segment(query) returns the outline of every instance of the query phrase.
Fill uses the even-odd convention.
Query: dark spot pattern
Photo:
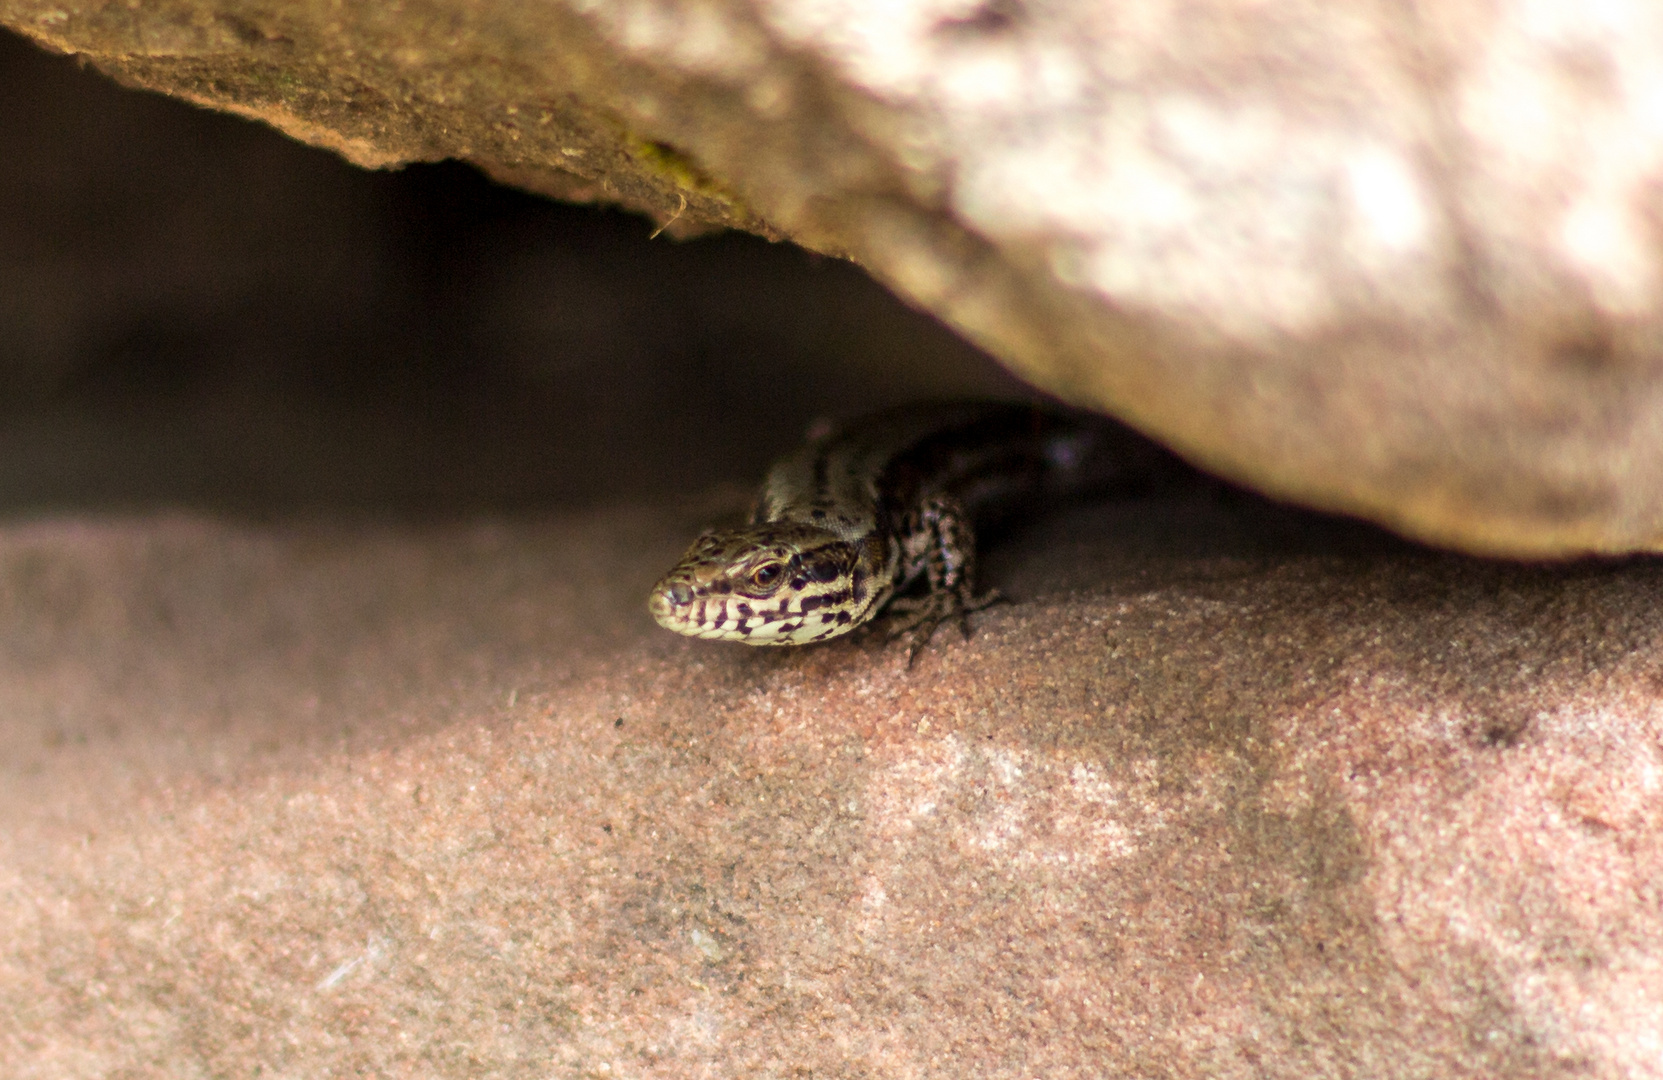
[[[1072,422],[1026,408],[992,407],[986,410],[947,409],[938,419],[885,414],[836,433],[817,435],[802,452],[773,471],[746,527],[707,531],[660,586],[653,602],[654,615],[670,629],[762,644],[794,644],[836,636],[879,612],[893,591],[917,580],[935,594],[951,592],[940,606],[950,615],[966,605],[974,573],[974,538],[966,515],[1010,492],[1020,494],[1062,467],[1051,448],[1057,431],[1073,432]],[[1006,33],[1021,29],[1025,0],[972,0],[973,11],[940,26],[951,34]],[[785,570],[764,588],[748,578],[768,560]]]

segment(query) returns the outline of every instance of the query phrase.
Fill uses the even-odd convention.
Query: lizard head
[[[676,566],[651,591],[648,607],[658,624],[683,635],[761,645],[801,644],[833,637],[853,629],[882,598],[875,593],[864,547],[811,525],[773,523],[737,529],[709,531],[698,538]]]

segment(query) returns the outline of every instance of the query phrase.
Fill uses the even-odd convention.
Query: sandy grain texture
[[[426,529],[227,525],[199,518],[37,522],[0,531],[0,700],[5,702],[0,800],[0,1072],[19,1077],[206,1075],[1064,1077],[1159,1075],[1333,1077],[1656,1076],[1663,1023],[1658,602],[1663,576],[1653,562],[1527,569],[1423,553],[1363,530],[1206,492],[1081,511],[1006,540],[989,571],[1022,602],[986,613],[970,643],[944,639],[908,673],[902,652],[870,637],[799,651],[752,650],[677,639],[650,625],[640,595],[709,508],[665,506]]]

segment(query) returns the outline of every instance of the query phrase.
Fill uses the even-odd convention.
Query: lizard
[[[647,607],[660,626],[688,636],[767,646],[789,646],[825,641],[849,633],[887,609],[892,637],[914,632],[909,666],[942,623],[952,621],[968,639],[970,614],[1002,599],[998,591],[976,589],[976,526],[1054,498],[1144,474],[1165,452],[1100,416],[1016,403],[943,403],[903,406],[820,431],[770,468],[746,525],[705,531],[651,591]],[[922,595],[903,595],[921,582]]]

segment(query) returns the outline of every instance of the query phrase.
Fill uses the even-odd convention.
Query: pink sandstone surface
[[[908,672],[903,651],[871,636],[804,650],[750,650],[675,638],[649,623],[641,593],[711,509],[690,503],[431,528],[232,524],[194,517],[39,521],[0,529],[0,1071],[9,1076],[1092,1077],[1096,1076],[1649,1077],[1663,1072],[1663,729],[1662,574],[1652,561],[1542,569],[1426,553],[1355,528],[1204,491],[1080,510],[999,546],[989,572],[1021,602],[986,612],[969,642],[945,635]]]

